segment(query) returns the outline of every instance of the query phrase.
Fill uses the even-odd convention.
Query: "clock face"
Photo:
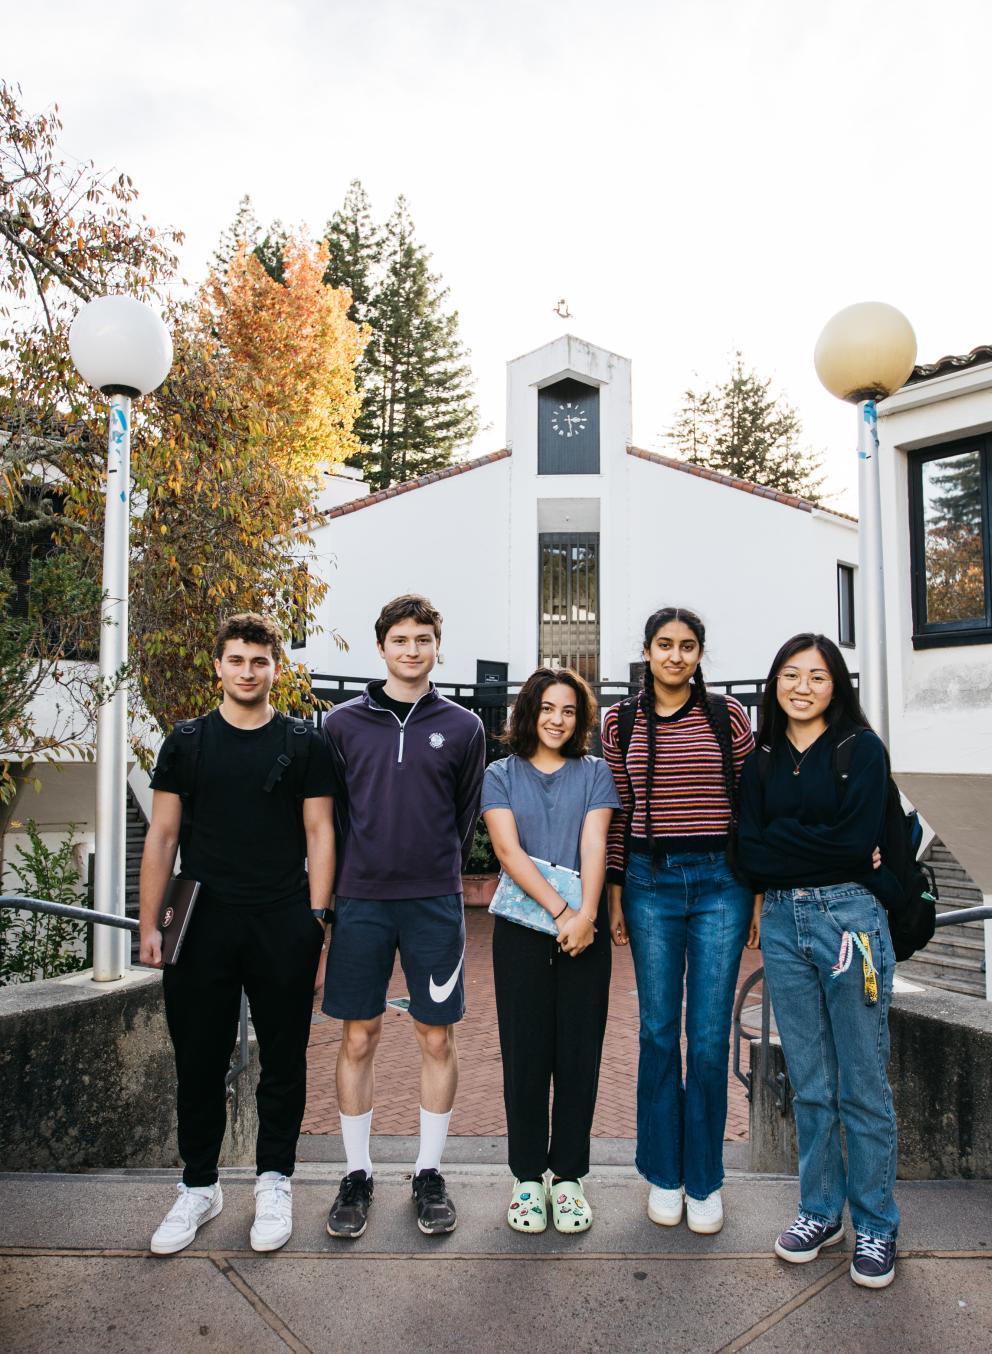
[[[560,403],[554,406],[551,417],[551,429],[559,436],[571,438],[582,433],[587,423],[588,419],[579,401]]]

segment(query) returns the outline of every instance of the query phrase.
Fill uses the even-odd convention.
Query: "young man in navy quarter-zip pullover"
[[[326,970],[323,1012],[344,1022],[335,1078],[348,1169],[328,1216],[328,1233],[353,1239],[364,1232],[373,1191],[370,1144],[375,1060],[395,954],[398,949],[410,997],[410,1012],[421,1051],[421,1136],[413,1183],[418,1225],[426,1235],[451,1232],[457,1217],[439,1168],[458,1079],[454,1026],[464,1013],[464,920],[460,878],[477,822],[485,757],[485,734],[479,717],[439,695],[428,678],[437,660],[442,618],[427,598],[410,594],[387,603],[376,622],[377,646],[387,668],[387,679],[370,683],[364,694],[330,711],[322,727],[344,782],[347,817],[339,846],[334,930]]]

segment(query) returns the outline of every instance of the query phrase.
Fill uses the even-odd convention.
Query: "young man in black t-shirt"
[[[292,1228],[291,1178],[306,1096],[306,1057],[315,977],[334,877],[333,799],[339,784],[326,745],[307,726],[287,720],[269,705],[269,692],[279,672],[282,638],[276,625],[265,617],[246,612],[224,622],[217,637],[213,662],[224,693],[220,706],[204,718],[177,726],[163,744],[152,779],[153,807],[141,868],[141,963],[161,965],[160,905],[181,846],[181,877],[200,881],[201,889],[178,962],[163,972],[166,1013],[177,1065],[178,1142],[184,1168],[178,1199],[151,1239],[152,1253],[169,1255],[189,1245],[199,1226],[220,1212],[223,1203],[217,1168],[226,1122],[225,1078],[236,1039],[242,987],[248,996],[262,1067],[256,1095],[258,1110],[256,1209],[250,1244],[258,1251],[275,1250],[289,1239]]]

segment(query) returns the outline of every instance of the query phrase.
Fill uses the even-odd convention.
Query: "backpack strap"
[[[620,702],[617,708],[617,732],[618,742],[624,762],[626,763],[635,723],[640,698],[636,696],[631,696]]]
[[[757,767],[759,783],[763,791],[767,784],[771,773],[771,749],[770,745],[765,744],[759,746],[757,750]]]
[[[715,692],[707,692],[707,698],[714,715],[715,720],[724,737],[724,743],[731,751],[732,758],[733,740],[733,731],[726,694]]]
[[[178,771],[181,786],[180,793],[184,808],[184,816],[194,794],[202,742],[204,715],[191,720],[184,721],[175,725],[173,729],[175,766]]]
[[[848,735],[835,745],[832,755],[832,765],[839,795],[843,795],[849,775],[855,744],[859,730]]]
[[[302,787],[309,758],[312,727],[305,721],[286,716],[284,730],[284,748],[271,767],[263,787],[263,792],[271,793],[282,778],[288,768],[295,763],[297,767],[296,784],[297,794]]]

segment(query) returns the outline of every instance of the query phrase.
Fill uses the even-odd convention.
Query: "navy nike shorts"
[[[397,949],[407,983],[411,1016],[423,1025],[448,1026],[462,1019],[465,1010],[464,983],[465,926],[462,895],[456,894],[420,899],[374,901],[337,896],[335,907],[336,918],[328,953],[322,1011],[330,1017],[345,1020],[372,1020],[383,1013]]]

